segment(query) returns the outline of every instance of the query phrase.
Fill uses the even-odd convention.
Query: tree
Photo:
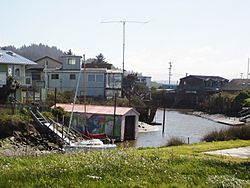
[[[10,94],[14,94],[14,96],[16,91],[20,86],[19,82],[12,77],[10,76],[8,76],[7,79],[6,85],[3,86],[0,90],[0,102],[2,103],[6,103],[8,101],[8,97]]]
[[[107,62],[106,63],[105,58],[103,54],[101,53],[98,55],[97,55],[95,59],[94,58],[94,62],[93,60],[92,63],[96,63],[100,64],[103,63],[101,64],[106,64]]]
[[[73,55],[72,51],[71,50],[70,48],[68,52],[64,52],[65,55]]]
[[[137,73],[133,73],[128,75],[123,78],[123,85],[122,83],[123,89],[122,87],[125,96],[129,101],[129,105],[135,108],[140,114],[140,119],[141,121],[150,122],[152,121],[154,116],[150,115],[152,114],[154,114],[156,110],[152,108],[150,96],[150,89],[144,84],[139,82],[138,80]]]

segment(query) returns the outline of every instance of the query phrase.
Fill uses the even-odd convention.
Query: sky
[[[141,73],[145,76],[151,76],[153,81],[169,81],[169,62],[172,62],[171,77],[171,83],[177,83],[179,79],[188,75],[206,75],[221,76],[228,79],[247,77],[248,61],[250,54],[250,0],[244,0],[70,0],[21,0],[1,0],[0,21],[0,46],[12,45],[19,47],[26,45],[42,43],[51,46],[55,46],[64,51],[70,50],[77,55],[85,54],[86,58],[92,58],[102,53],[108,62],[122,69],[122,42],[123,32],[121,23],[101,23],[108,21],[146,21],[149,23],[125,23],[125,70]]]

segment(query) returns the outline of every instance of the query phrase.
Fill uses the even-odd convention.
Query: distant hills
[[[14,52],[33,61],[34,61],[45,56],[48,56],[53,58],[57,60],[59,60],[59,57],[63,55],[64,53],[63,51],[54,46],[50,47],[47,45],[42,44],[40,43],[39,45],[35,44],[30,44],[32,45],[28,46],[25,45],[19,48],[17,48],[14,46],[2,46],[1,49],[9,50]]]

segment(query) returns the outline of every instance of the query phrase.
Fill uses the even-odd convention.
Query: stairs
[[[71,131],[69,135],[67,135],[67,128],[60,124],[52,120],[48,121],[37,109],[35,110],[30,109],[30,112],[32,116],[35,121],[39,126],[47,128],[52,134],[62,140],[64,143],[69,145],[70,144],[70,140],[72,140],[76,139],[77,136]]]
[[[250,117],[250,108],[245,108],[243,109],[239,112],[239,113],[241,117],[240,116],[240,121],[244,122],[248,122],[247,121]]]

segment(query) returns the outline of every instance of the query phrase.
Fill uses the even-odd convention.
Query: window
[[[59,79],[59,74],[51,74],[51,79],[56,80],[54,79]]]
[[[88,82],[95,82],[95,75],[93,74],[89,74],[88,77]]]
[[[26,85],[31,85],[31,78],[29,77],[28,76],[25,80]]]
[[[16,69],[15,70],[15,76],[19,77],[20,75],[20,69],[18,68]]]
[[[75,65],[76,64],[76,60],[72,58],[69,58],[68,60],[68,64],[71,65]]]
[[[32,73],[32,80],[41,80],[41,76],[40,73]]]
[[[96,82],[103,82],[104,80],[103,75],[96,75]]]
[[[74,74],[70,74],[70,80],[75,80],[76,79],[76,75]]]

